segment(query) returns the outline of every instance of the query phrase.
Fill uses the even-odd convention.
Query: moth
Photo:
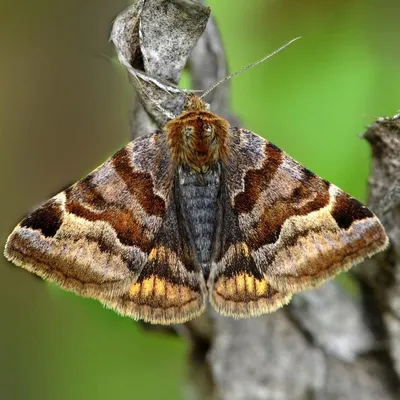
[[[82,296],[97,299],[104,305],[123,315],[157,324],[181,323],[199,316],[206,309],[207,299],[219,314],[236,318],[246,318],[272,312],[288,303],[294,293],[315,287],[387,247],[388,239],[379,220],[369,209],[334,185],[322,179],[290,157],[277,147],[249,130],[233,127],[222,117],[211,112],[202,98],[218,85],[219,81],[201,96],[189,95],[183,113],[170,119],[162,130],[132,141],[88,176],[46,202],[20,222],[8,238],[4,255],[15,264]],[[267,59],[297,39],[296,38],[264,58],[227,77],[223,81]]]
[[[164,129],[134,140],[85,178],[49,200],[25,218],[14,230],[7,241],[5,255],[13,263],[80,295],[96,299],[123,315],[153,323],[166,324],[185,322],[203,313],[208,298],[213,308],[222,315],[243,318],[273,312],[289,302],[293,293],[316,287],[340,272],[384,249],[389,242],[380,221],[369,209],[334,185],[317,176],[274,145],[251,131],[230,126],[225,119],[209,111],[205,102],[194,94],[188,97],[185,111],[165,125]]]

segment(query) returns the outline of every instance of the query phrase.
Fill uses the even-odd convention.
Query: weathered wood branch
[[[189,339],[193,346],[188,360],[189,370],[185,394],[191,399],[292,399],[397,399],[400,395],[400,139],[400,116],[381,118],[369,127],[365,135],[373,149],[373,165],[370,182],[370,206],[379,214],[391,240],[391,246],[385,253],[367,261],[358,267],[354,276],[360,288],[360,299],[353,298],[334,283],[328,283],[320,289],[297,295],[289,306],[270,315],[246,320],[235,320],[219,316],[210,310],[203,316],[184,325],[174,327],[175,331]],[[157,126],[161,127],[170,116],[181,113],[186,93],[175,86],[185,65],[189,67],[194,88],[206,88],[227,74],[226,62],[221,39],[216,24],[209,16],[209,9],[198,3],[187,0],[138,0],[116,20],[112,35],[120,60],[126,68],[136,90],[133,117],[133,137],[150,132]],[[225,84],[218,87],[208,98],[213,111],[227,117],[235,125],[238,121],[229,111],[229,85]]]

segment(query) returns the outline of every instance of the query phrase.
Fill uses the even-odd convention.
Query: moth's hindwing
[[[46,279],[56,282],[63,288],[87,297],[98,299],[106,306],[114,309],[122,314],[154,323],[166,323],[181,322],[201,313],[204,308],[205,288],[199,274],[188,270],[181,256],[180,242],[173,243],[174,247],[167,247],[170,241],[165,242],[164,237],[170,234],[171,221],[177,218],[171,200],[173,173],[163,134],[156,133],[130,143],[84,179],[57,195],[26,217],[14,230],[8,239],[5,251],[6,257],[16,264]]]
[[[227,198],[224,207],[227,211],[222,224],[220,254],[214,261],[209,281],[211,303],[221,313],[238,317],[257,315],[274,310],[289,301],[292,293],[318,286],[328,279],[388,246],[388,240],[380,221],[369,209],[334,185],[320,178],[291,158],[274,145],[249,131],[234,128],[230,151],[231,155],[225,167],[224,184]]]

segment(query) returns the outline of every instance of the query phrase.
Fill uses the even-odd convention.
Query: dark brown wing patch
[[[333,208],[331,212],[333,217],[337,223],[340,228],[344,229],[348,229],[355,221],[373,217],[373,213],[361,203],[355,199],[348,196],[344,193],[339,193],[336,197],[335,202]]]
[[[34,230],[39,230],[46,237],[52,237],[56,234],[62,223],[63,217],[63,212],[61,207],[59,203],[54,200],[50,200],[44,205],[40,207],[29,215],[21,222],[21,226],[27,228]]]
[[[274,145],[269,143],[265,146],[264,151],[265,159],[261,168],[259,169],[249,169],[244,177],[244,187],[243,191],[237,194],[234,199],[234,210],[238,213],[246,213],[251,211],[255,205],[260,195],[268,186],[270,181],[275,174],[281,162],[282,156],[282,151]]]
[[[153,180],[150,174],[146,172],[140,172],[132,171],[132,166],[130,160],[129,150],[125,148],[117,153],[112,159],[115,170],[123,181],[124,181],[129,191],[143,208],[147,214],[157,216],[164,216],[166,209],[166,207],[164,199],[154,193],[154,185]]]

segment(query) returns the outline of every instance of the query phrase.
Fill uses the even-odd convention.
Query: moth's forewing
[[[156,323],[182,322],[200,313],[204,307],[204,282],[202,287],[197,275],[192,277],[180,258],[181,249],[177,246],[171,249],[164,245],[164,238],[172,239],[173,224],[175,209],[172,201],[173,172],[171,168],[169,154],[163,134],[156,133],[130,143],[84,179],[54,197],[29,215],[16,227],[8,239],[5,251],[6,257],[16,264],[46,279],[57,282],[61,287],[98,300],[122,314]]]
[[[227,198],[225,207],[226,213],[221,231],[221,254],[214,262],[209,282],[211,303],[221,313],[238,317],[261,314],[272,311],[289,301],[292,293],[318,286],[340,272],[348,270],[351,266],[384,249],[389,242],[380,221],[369,209],[334,185],[320,178],[287,155],[276,146],[249,131],[234,128],[230,150],[231,156],[226,165],[224,182]]]

